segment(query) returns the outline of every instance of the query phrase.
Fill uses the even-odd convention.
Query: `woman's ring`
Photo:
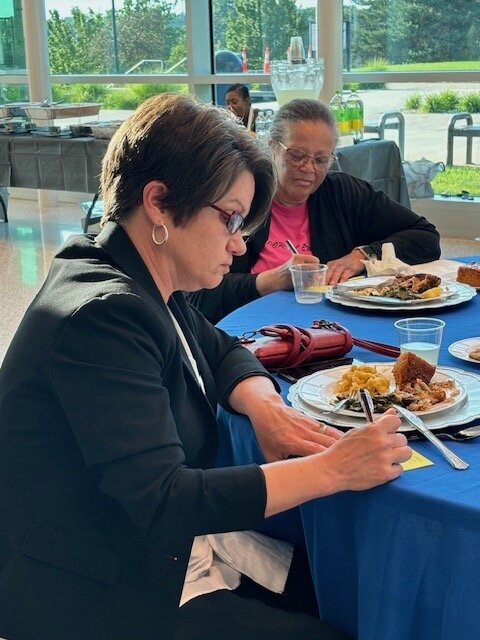
[[[327,429],[327,425],[326,424],[322,424],[321,426],[320,424],[318,431],[321,435],[325,434]]]

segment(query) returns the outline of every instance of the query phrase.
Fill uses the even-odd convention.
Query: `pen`
[[[293,254],[297,254],[299,253],[292,241],[288,239],[286,239],[285,243]]]

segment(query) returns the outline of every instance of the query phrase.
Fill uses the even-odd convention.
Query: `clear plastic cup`
[[[394,325],[398,332],[400,349],[401,352],[412,352],[426,361],[435,366],[437,365],[445,322],[439,319],[423,317],[414,317],[396,321]]]
[[[309,304],[321,302],[324,294],[326,273],[328,266],[324,264],[301,263],[293,265],[289,268],[291,273],[296,301],[303,304]]]

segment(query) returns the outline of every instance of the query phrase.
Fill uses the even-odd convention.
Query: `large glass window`
[[[465,0],[343,0],[343,61],[345,88],[357,88],[365,105],[365,120],[371,125],[378,123],[384,113],[400,111],[405,119],[405,158],[412,160],[419,159],[423,156],[435,161],[447,161],[447,132],[452,114],[456,112],[469,112],[477,122],[480,111],[480,3]],[[455,137],[453,164],[466,165],[466,138]],[[480,145],[477,137],[473,142],[472,164],[480,164]],[[398,141],[398,130],[387,130],[384,135]],[[476,191],[480,194],[480,174]]]
[[[480,69],[480,3],[469,0],[368,0],[344,0],[345,44],[346,52],[344,63],[348,69],[402,71],[431,70],[451,70]]]
[[[26,84],[5,84],[1,82],[1,77],[11,74],[22,75],[26,75],[25,60],[25,52],[23,32],[21,0],[1,0],[0,5],[0,102],[11,102],[20,101],[28,99],[28,89]]]
[[[22,19],[21,0],[1,0],[0,5],[0,76],[8,73],[25,74],[25,52],[23,34]]]
[[[301,36],[305,47],[306,55],[316,56],[316,0],[212,0],[214,50],[215,54],[215,70],[216,74],[235,73],[262,74],[270,72],[269,60],[286,60],[291,36]],[[269,83],[255,82],[246,82],[254,103],[274,103],[275,96]],[[224,104],[224,91],[220,85],[217,92],[217,103]],[[272,105],[263,104],[264,108]]]
[[[271,59],[280,60],[286,58],[291,36],[301,36],[306,48],[310,47],[315,51],[316,45],[312,28],[315,24],[315,14],[316,0],[305,1],[283,0],[246,0],[242,1],[228,0],[213,0],[213,30],[215,51],[230,51],[235,53],[241,62],[236,71],[263,72],[265,55],[265,50],[268,46]],[[219,68],[218,59],[216,72],[223,72],[227,69]],[[242,60],[245,66],[242,70]]]
[[[266,51],[271,61],[285,60],[291,36],[301,36],[306,49],[315,58],[318,26],[326,74],[335,68],[334,89],[341,83],[336,45],[325,48],[325,42],[335,40],[331,32],[322,33],[322,24],[317,25],[317,5],[320,11],[343,9],[343,90],[357,89],[365,105],[365,119],[372,127],[385,113],[400,111],[405,121],[405,158],[413,160],[424,156],[435,161],[447,161],[447,126],[453,112],[471,112],[475,123],[479,123],[480,105],[480,0],[344,0],[338,4],[325,0],[39,0],[45,3],[52,91],[53,99],[68,102],[101,102],[103,115],[121,118],[150,94],[169,90],[194,93],[206,101],[214,99],[222,105],[226,87],[235,82],[244,82],[249,87],[253,102],[266,109],[278,107],[270,82]],[[0,100],[5,102],[29,100],[25,79],[25,53],[22,24],[22,0],[0,0]],[[454,164],[464,165],[466,161],[465,139],[456,137],[454,147]],[[480,165],[480,140],[477,136],[473,141],[472,163]],[[384,135],[398,141],[398,130],[387,129]]]
[[[48,24],[50,67],[52,74],[159,74],[186,71],[185,19],[184,2],[175,0],[45,0]]]
[[[80,75],[95,76],[114,76],[116,81],[104,83],[52,84],[53,100],[83,102],[87,101],[102,102],[102,118],[107,112],[131,110],[150,95],[167,91],[188,91],[187,85],[170,84],[163,81],[142,83],[138,77],[186,73],[185,7],[183,1],[170,0],[44,0],[47,15],[50,70],[53,81],[58,76]],[[118,118],[125,114],[118,113]]]

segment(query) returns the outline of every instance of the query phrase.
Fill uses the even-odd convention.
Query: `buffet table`
[[[274,535],[306,544],[321,614],[323,618],[361,640],[448,640],[480,638],[480,453],[480,439],[463,443],[447,442],[448,446],[471,465],[467,471],[455,471],[429,443],[416,441],[411,445],[435,464],[406,472],[394,482],[365,492],[346,492],[307,503],[297,509],[268,520],[266,531]],[[396,344],[394,321],[407,315],[430,315],[446,321],[439,364],[480,374],[480,365],[459,360],[448,353],[448,345],[457,340],[480,335],[480,296],[460,305],[419,313],[369,311],[345,307],[325,301],[315,305],[300,305],[295,302],[292,292],[280,292],[257,300],[227,316],[219,325],[235,336],[269,323],[284,322],[307,326],[315,319],[324,318],[342,323],[357,337]],[[263,460],[247,418],[219,410],[221,440],[219,464],[239,464]],[[350,354],[362,361],[388,361],[388,358],[354,347]],[[289,384],[278,380],[286,396]]]
[[[37,189],[47,189],[88,193],[98,192],[101,165],[109,140],[90,138],[69,138],[40,136],[32,134],[20,135],[11,135],[3,134],[0,138],[0,186],[22,187]]]

